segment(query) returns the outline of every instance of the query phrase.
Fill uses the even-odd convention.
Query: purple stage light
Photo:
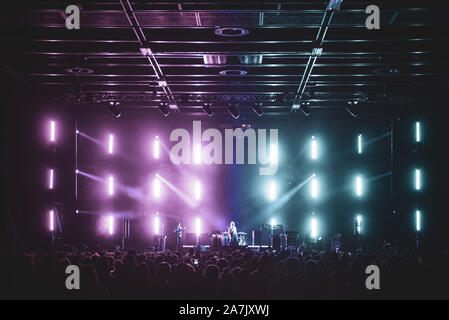
[[[200,200],[201,198],[201,192],[202,190],[200,181],[196,180],[198,181],[195,182],[194,191],[195,200]]]
[[[194,147],[194,151],[193,160],[194,164],[201,164],[202,160],[201,152],[202,152],[200,144],[196,144]]]
[[[54,171],[55,170],[51,169],[49,171],[49,189],[52,190],[54,186]]]
[[[50,210],[49,213],[49,229],[52,233],[54,230],[54,210]]]
[[[159,138],[157,135],[154,141],[153,148],[153,155],[155,159],[159,159],[160,153],[160,143]]]
[[[55,142],[56,138],[56,124],[54,120],[51,120],[50,123],[50,140],[51,142]]]
[[[158,214],[159,216],[159,212],[156,212],[156,216],[154,218],[154,233],[157,235],[161,234],[160,233],[160,220]]]
[[[108,179],[108,193],[111,197],[114,193],[114,178],[113,176],[109,176]]]
[[[195,228],[196,236],[199,237],[201,233],[201,220],[198,216],[195,221]]]
[[[157,173],[156,176],[153,181],[153,195],[156,199],[160,198],[161,190],[161,182]]]
[[[112,235],[114,232],[114,218],[111,214],[109,217],[108,215],[108,229],[109,235]]]
[[[109,154],[113,154],[114,148],[114,135],[112,134],[109,135],[108,152]]]

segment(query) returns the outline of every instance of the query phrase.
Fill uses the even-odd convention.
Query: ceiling
[[[2,64],[12,74],[31,86],[52,90],[68,104],[87,103],[99,106],[114,100],[129,108],[158,108],[161,103],[167,103],[173,112],[186,113],[202,112],[205,102],[215,110],[226,110],[231,103],[241,109],[250,108],[256,103],[266,113],[283,113],[296,112],[299,105],[306,109],[343,108],[350,102],[373,106],[380,104],[400,104],[412,96],[437,84],[448,84],[447,18],[442,7],[431,1],[390,1],[380,6],[381,30],[366,30],[365,23],[367,2],[344,0],[339,10],[327,10],[329,1],[163,1],[96,0],[92,1],[78,1],[81,11],[81,29],[68,31],[65,26],[65,6],[70,3],[51,1],[34,1],[25,8],[20,4],[1,13],[1,25],[7,28]],[[238,31],[225,28],[243,28],[246,35],[230,37],[217,34],[221,31],[228,35]]]

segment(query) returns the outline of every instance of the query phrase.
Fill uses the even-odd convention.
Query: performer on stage
[[[178,250],[178,251],[182,249],[182,240],[183,232],[186,228],[181,225],[181,222],[178,222],[174,230],[174,232],[176,235],[176,250]]]
[[[231,221],[230,225],[228,229],[228,233],[230,241],[230,246],[238,246],[238,239],[236,226],[234,221]]]

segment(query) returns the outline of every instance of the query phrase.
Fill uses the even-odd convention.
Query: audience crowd
[[[86,248],[80,249],[51,250],[33,253],[15,252],[2,257],[0,267],[1,294],[3,298],[110,299],[300,299],[328,299],[449,298],[449,256],[447,251],[427,257],[412,250],[400,250],[389,247],[373,252],[335,252],[307,250],[294,252],[288,251],[276,252],[272,251],[254,252],[245,248],[224,250],[219,252],[193,249],[181,252],[139,252],[135,250],[109,251],[92,251]],[[65,272],[67,265],[77,265],[80,270],[80,290],[67,290],[65,283],[68,276]],[[368,276],[365,272],[368,265],[377,265],[380,270],[380,290],[367,290],[365,283]]]

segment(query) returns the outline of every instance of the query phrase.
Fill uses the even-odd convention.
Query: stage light
[[[160,143],[159,138],[157,135],[156,137],[153,144],[153,155],[155,159],[159,159],[160,153]]]
[[[360,133],[358,136],[358,154],[361,154],[362,152],[362,136]]]
[[[109,154],[113,154],[114,144],[114,135],[112,134],[109,135],[108,151]]]
[[[164,116],[167,117],[169,115],[170,111],[170,110],[167,103],[161,103],[159,107],[159,109]]]
[[[358,116],[358,111],[357,113],[355,105],[359,102],[357,101],[348,101],[346,108],[346,109],[349,114],[355,118]]]
[[[421,173],[420,169],[416,169],[415,172],[415,189],[417,190],[421,190]]]
[[[278,162],[278,148],[276,144],[270,144],[270,164],[272,165],[276,165]]]
[[[270,221],[270,225],[272,229],[273,228],[276,226],[276,221],[273,217]]]
[[[311,149],[310,151],[311,159],[316,160],[318,157],[318,146],[317,141],[314,136],[312,136],[311,145],[310,144]]]
[[[108,193],[111,197],[114,193],[114,178],[113,176],[109,176],[108,179]]]
[[[54,186],[54,171],[55,170],[51,169],[49,171],[49,189],[52,190]]]
[[[421,214],[420,210],[416,210],[416,214],[415,212],[416,218],[415,216],[416,220],[416,231],[421,231]]]
[[[157,174],[156,173],[156,177],[153,181],[153,197],[157,199],[160,198],[161,190],[161,183],[159,178]]]
[[[310,234],[312,239],[316,239],[318,235],[318,222],[316,218],[311,218],[310,223]]]
[[[109,235],[112,235],[114,232],[114,218],[111,214],[109,217],[108,215],[108,229]]]
[[[210,104],[211,103],[204,103],[203,106],[203,110],[209,117],[213,116],[214,112],[211,107]]]
[[[361,234],[362,232],[362,217],[361,215],[357,215],[356,220],[356,230],[357,234]]]
[[[418,120],[415,124],[416,141],[417,142],[421,142],[421,128],[420,123]]]
[[[362,197],[363,189],[363,183],[362,178],[359,174],[356,178],[356,195],[360,197],[361,195]]]
[[[113,114],[115,118],[119,118],[121,116],[121,112],[119,111],[118,107],[120,104],[120,102],[116,101],[110,101],[109,104],[109,109]]]
[[[264,112],[262,108],[263,103],[257,103],[252,106],[253,111],[259,116],[262,116]]]
[[[202,160],[202,151],[201,144],[195,144],[194,146],[193,163],[196,164],[201,164]]]
[[[305,116],[309,116],[311,114],[311,110],[309,108],[310,102],[302,102],[299,108],[302,111]]]
[[[160,220],[158,214],[159,216],[159,212],[156,212],[156,216],[154,218],[154,233],[157,235],[161,234],[160,233]]]
[[[198,181],[195,182],[194,191],[195,199],[198,200],[202,199],[201,198],[201,183]]]
[[[272,181],[269,182],[267,195],[269,200],[272,201],[276,200],[277,196],[277,186],[276,182],[272,180]]]
[[[50,140],[51,142],[55,142],[56,138],[56,125],[55,121],[51,120],[50,123]]]
[[[318,181],[316,177],[315,179],[315,174],[311,180],[310,191],[310,193],[312,198],[316,199],[318,196]]]
[[[230,106],[227,111],[228,111],[228,112],[234,119],[238,119],[240,115],[238,111],[238,110],[235,105],[230,105]]]
[[[49,230],[53,232],[54,230],[54,210],[50,210],[49,213]]]
[[[195,223],[195,228],[196,236],[199,237],[201,233],[201,222],[200,218],[196,218]]]
[[[79,174],[80,171],[77,169],[75,171],[76,174]]]

